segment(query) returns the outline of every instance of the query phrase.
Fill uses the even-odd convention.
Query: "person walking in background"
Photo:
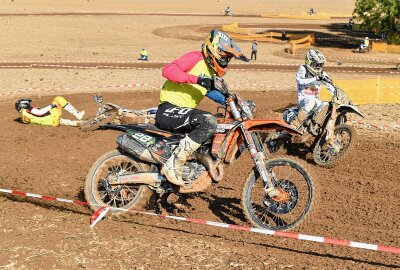
[[[64,98],[60,96],[53,99],[51,104],[43,108],[33,107],[31,104],[32,99],[27,99],[23,98],[19,99],[15,104],[15,108],[21,115],[22,123],[29,124],[33,124],[55,126],[63,125],[70,126],[79,126],[84,115],[86,111],[79,111],[74,108],[71,103]],[[64,109],[71,114],[78,120],[71,120],[62,118],[62,109]]]
[[[143,49],[141,50],[140,55],[138,60],[147,61],[148,61],[148,53],[146,49],[145,48],[141,48]]]
[[[256,40],[254,40],[252,45],[251,60],[253,60],[253,56],[254,56],[254,60],[256,60],[257,56],[257,46],[258,44]]]
[[[282,31],[281,42],[281,44],[286,44],[287,39],[286,32],[284,31]]]

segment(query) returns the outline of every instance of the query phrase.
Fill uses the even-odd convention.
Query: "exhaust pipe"
[[[223,179],[224,174],[223,165],[221,164],[215,165],[212,161],[211,157],[203,153],[195,153],[195,157],[208,171],[208,172],[213,180],[217,182],[218,182]]]

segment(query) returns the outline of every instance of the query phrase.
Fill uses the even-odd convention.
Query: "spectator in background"
[[[139,59],[137,60],[148,61],[148,53],[146,49],[142,48],[142,49],[140,53]]]
[[[284,31],[282,31],[281,44],[286,44],[287,39],[286,32]]]
[[[347,23],[347,28],[350,30],[352,30],[354,22],[353,18],[350,18],[348,24]]]
[[[256,60],[257,54],[257,46],[258,44],[256,40],[254,40],[252,44],[251,60],[253,60],[253,56],[254,56],[254,60]]]
[[[314,9],[311,7],[309,10],[308,14],[310,15],[314,15],[315,13]]]

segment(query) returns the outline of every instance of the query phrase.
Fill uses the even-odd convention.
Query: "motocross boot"
[[[175,150],[171,156],[164,164],[160,172],[168,179],[168,181],[178,186],[185,186],[185,183],[182,178],[182,173],[183,167],[188,157],[190,157],[193,153],[193,152],[199,148],[201,144],[197,143],[192,140],[187,136],[181,140],[178,146]]]
[[[300,110],[298,113],[298,114],[294,120],[290,123],[292,127],[293,128],[297,130],[300,128],[303,121],[307,119],[308,115],[304,110]]]
[[[313,118],[316,123],[321,126],[323,125],[326,118],[326,115],[328,111],[329,107],[327,104],[326,106],[325,106],[318,112],[317,113],[314,117],[315,118]]]
[[[289,124],[293,127],[292,128],[300,132],[302,134],[300,135],[295,135],[293,138],[293,142],[298,143],[303,143],[308,140],[309,136],[310,135],[306,133],[308,132],[304,132],[305,128],[303,127],[302,123],[307,119],[308,115],[304,110],[300,110],[297,115],[296,118]]]
[[[80,112],[75,109],[69,102],[64,108],[66,111],[75,116],[78,120],[82,120],[83,117],[85,113],[85,111],[80,111]]]
[[[73,120],[65,119],[61,118],[60,121],[60,125],[67,126],[72,126],[77,127],[81,125],[82,121],[78,120]]]

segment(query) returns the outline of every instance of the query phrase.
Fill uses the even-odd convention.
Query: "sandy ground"
[[[399,257],[391,254],[337,247],[263,236],[153,218],[138,217],[129,222],[103,221],[93,230],[88,229],[89,210],[83,207],[0,196],[0,268],[9,269],[298,269],[392,269],[400,266]],[[78,108],[84,108],[90,116],[96,109],[90,93],[102,92],[106,100],[131,108],[144,108],[157,104],[158,96],[157,88],[163,83],[160,70],[122,69],[51,69],[1,68],[0,73],[0,94],[12,91],[34,88],[26,92],[0,97],[0,123],[2,127],[0,143],[0,187],[71,199],[81,199],[84,180],[90,166],[99,156],[115,147],[116,131],[96,131],[92,133],[81,133],[77,128],[61,127],[57,128],[23,125],[13,121],[18,117],[13,104],[18,97],[32,96],[37,107],[47,105],[56,94],[81,93],[66,96]],[[2,49],[0,53],[0,62],[34,61],[135,61],[142,46],[148,49],[151,61],[170,61],[187,51],[199,49],[203,32],[198,30],[199,26],[213,27],[232,22],[281,24],[292,23],[322,25],[344,21],[305,21],[234,17],[127,15],[108,14],[99,16],[82,15],[60,16],[0,16]],[[322,169],[308,164],[320,186],[321,199],[313,217],[300,231],[304,233],[399,247],[399,185],[399,129],[375,129],[359,125],[357,129],[358,135],[355,150],[333,170]],[[332,5],[330,1],[255,1],[197,1],[189,4],[185,1],[20,1],[0,0],[0,14],[69,12],[190,13],[208,13],[217,14],[228,5],[240,14],[281,13],[299,14],[312,6],[319,12],[350,14],[355,1],[341,0]],[[249,157],[242,157],[239,161],[227,169],[224,181],[203,193],[187,197],[188,206],[181,216],[201,218],[214,221],[248,225],[242,213],[240,202],[243,183],[252,166]],[[235,91],[246,90],[243,95],[257,101],[259,117],[279,117],[277,111],[295,102],[294,90],[265,89],[256,85],[261,83],[274,86],[294,85],[294,73],[283,69],[272,71],[230,71],[225,78]],[[356,56],[347,49],[324,46],[323,50],[333,64],[340,58],[346,66],[353,64],[391,66],[399,56],[380,53]],[[379,124],[399,124],[399,104],[360,106],[368,122]],[[258,62],[302,64],[303,56],[283,54],[283,45],[260,43]],[[330,75],[334,78],[372,78],[377,74],[336,72]],[[153,92],[139,92],[139,90],[149,90],[150,86],[120,87],[116,86],[136,83],[154,85]],[[237,42],[243,51],[250,55],[251,42]],[[215,106],[206,100],[201,107],[213,111]],[[367,58],[389,60],[389,63],[367,60]],[[185,35],[194,35],[195,39],[179,39]],[[167,213],[167,209],[161,207],[162,212]],[[399,75],[384,75],[393,78]]]

